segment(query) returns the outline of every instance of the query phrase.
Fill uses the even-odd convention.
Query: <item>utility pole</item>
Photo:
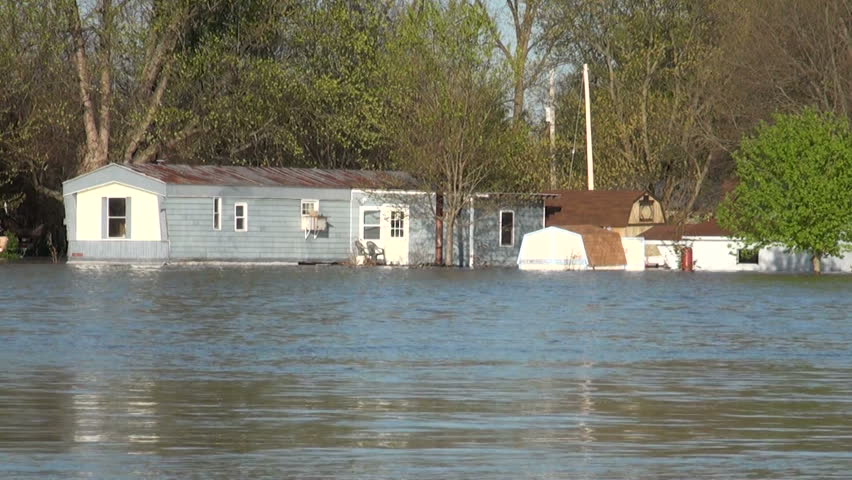
[[[555,69],[552,69],[550,73],[549,106],[546,110],[546,119],[549,125],[550,149],[550,189],[557,189],[556,147],[555,122]]]
[[[592,140],[591,117],[590,102],[589,79],[589,75],[588,64],[583,64],[583,76],[585,100],[586,128],[587,166],[588,190],[594,190],[594,176],[593,159]]]

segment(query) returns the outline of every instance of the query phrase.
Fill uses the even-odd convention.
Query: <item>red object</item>
[[[83,257],[84,255],[83,253],[75,252],[70,256],[75,257]]]
[[[693,252],[691,247],[685,247],[682,252],[681,257],[681,267],[682,271],[686,271],[691,272],[693,271]]]

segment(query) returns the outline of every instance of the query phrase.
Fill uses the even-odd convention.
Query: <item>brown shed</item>
[[[590,191],[555,190],[547,192],[558,196],[546,199],[546,226],[567,225],[590,225],[611,229],[622,236],[636,236],[656,225],[665,224],[665,215],[661,204],[649,193],[639,190],[594,190]]]
[[[614,267],[624,267],[627,263],[623,245],[622,246],[621,237],[618,233],[598,227],[594,225],[561,225],[557,227],[582,235],[586,255],[589,263],[589,267],[595,268]]]

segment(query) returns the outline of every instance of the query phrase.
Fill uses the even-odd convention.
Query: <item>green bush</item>
[[[4,235],[8,237],[8,243],[5,250],[2,252],[0,252],[0,259],[16,259],[20,258],[19,247],[19,243],[18,239],[14,233],[10,232]]]

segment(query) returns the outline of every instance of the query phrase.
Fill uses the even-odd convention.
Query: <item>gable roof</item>
[[[582,237],[590,267],[607,266],[623,266],[627,264],[626,257],[620,235],[616,232],[604,229],[594,225],[566,225],[557,227],[582,235]]]
[[[720,227],[715,218],[710,220],[696,224],[674,225],[657,225],[639,235],[643,237],[647,240],[678,241],[685,237],[731,237],[730,232]]]
[[[239,186],[283,187],[338,188],[388,189],[411,188],[416,184],[412,176],[398,171],[381,171],[299,168],[227,166],[163,164],[142,164],[127,166],[132,170],[148,177],[156,179],[168,184],[192,185]]]
[[[559,208],[560,210],[547,217],[546,221],[547,225],[586,224],[607,227],[626,227],[629,221],[630,213],[634,203],[647,192],[639,190],[551,190],[546,193],[559,194],[554,198],[548,198],[545,203],[547,208]]]

